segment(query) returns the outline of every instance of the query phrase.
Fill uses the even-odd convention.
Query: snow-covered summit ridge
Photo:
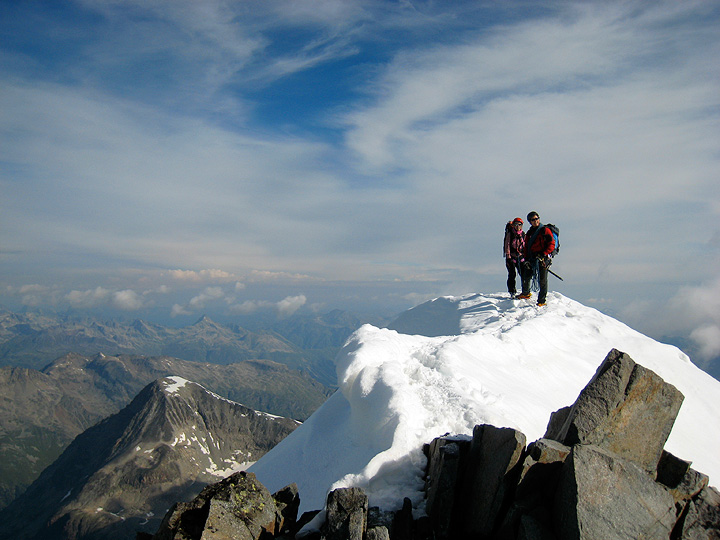
[[[709,475],[714,486],[720,478],[717,450],[720,446],[720,413],[715,405],[720,392],[720,383],[696,367],[679,349],[658,342],[605,315],[557,293],[549,293],[546,307],[538,308],[534,302],[511,300],[507,294],[479,294],[438,298],[403,313],[387,330],[365,325],[352,335],[337,358],[339,390],[294,432],[250,469],[272,492],[296,481],[301,493],[301,511],[323,508],[327,491],[347,485],[365,488],[373,505],[396,510],[408,495],[416,507],[422,507],[423,444],[446,433],[469,436],[477,423],[520,429],[530,442],[543,436],[551,413],[573,403],[610,350],[616,347],[678,388],[686,397],[665,448],[680,458],[693,461],[693,468]]]

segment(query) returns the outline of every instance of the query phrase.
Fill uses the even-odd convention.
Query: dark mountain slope
[[[240,468],[242,463],[256,460],[291,432],[299,424],[292,420],[255,411],[209,392],[199,385],[178,377],[162,378],[145,387],[128,406],[79,435],[55,462],[46,469],[27,491],[0,514],[0,537],[22,539],[107,538],[134,539],[136,531],[156,529],[163,514],[174,501],[191,498],[203,487]]]
[[[252,360],[224,366],[206,363],[184,361],[169,357],[111,356],[100,354],[91,357],[71,353],[59,359],[40,371],[24,368],[0,367],[0,507],[4,507],[35,479],[45,467],[52,463],[78,434],[125,406],[148,383],[160,377],[176,375],[198,382],[216,393],[255,409],[304,420],[326,399],[329,390],[305,374],[272,361]]]

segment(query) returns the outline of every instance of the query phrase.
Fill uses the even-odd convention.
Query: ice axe
[[[557,278],[562,281],[564,281],[562,277],[555,273],[551,270],[548,267],[548,272]]]

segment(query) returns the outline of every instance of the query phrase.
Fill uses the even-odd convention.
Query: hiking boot
[[[538,302],[537,305],[539,307],[541,307],[546,306],[546,302]]]
[[[532,294],[528,292],[529,293],[522,293],[515,298],[519,299],[527,299],[531,298]]]

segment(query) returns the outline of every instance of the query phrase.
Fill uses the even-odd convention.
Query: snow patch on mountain
[[[177,394],[179,390],[187,385],[190,381],[181,377],[177,376],[171,376],[163,378],[162,382],[164,385],[164,391],[169,395]]]
[[[301,511],[323,508],[327,492],[338,487],[357,486],[367,491],[371,504],[390,510],[399,509],[404,497],[410,497],[415,508],[421,509],[424,466],[423,444],[448,433],[468,437],[475,425],[485,423],[522,430],[529,442],[543,437],[551,412],[573,403],[610,350],[616,347],[678,388],[686,397],[665,448],[682,459],[693,460],[693,468],[709,475],[711,484],[717,485],[720,473],[717,451],[720,446],[720,412],[715,405],[720,394],[720,383],[695,366],[678,348],[658,342],[597,311],[556,293],[550,293],[546,307],[538,308],[534,302],[511,300],[507,294],[479,294],[438,298],[403,313],[387,330],[365,324],[350,337],[337,359],[339,390],[295,431],[249,469],[273,492],[295,481],[301,493]]]

